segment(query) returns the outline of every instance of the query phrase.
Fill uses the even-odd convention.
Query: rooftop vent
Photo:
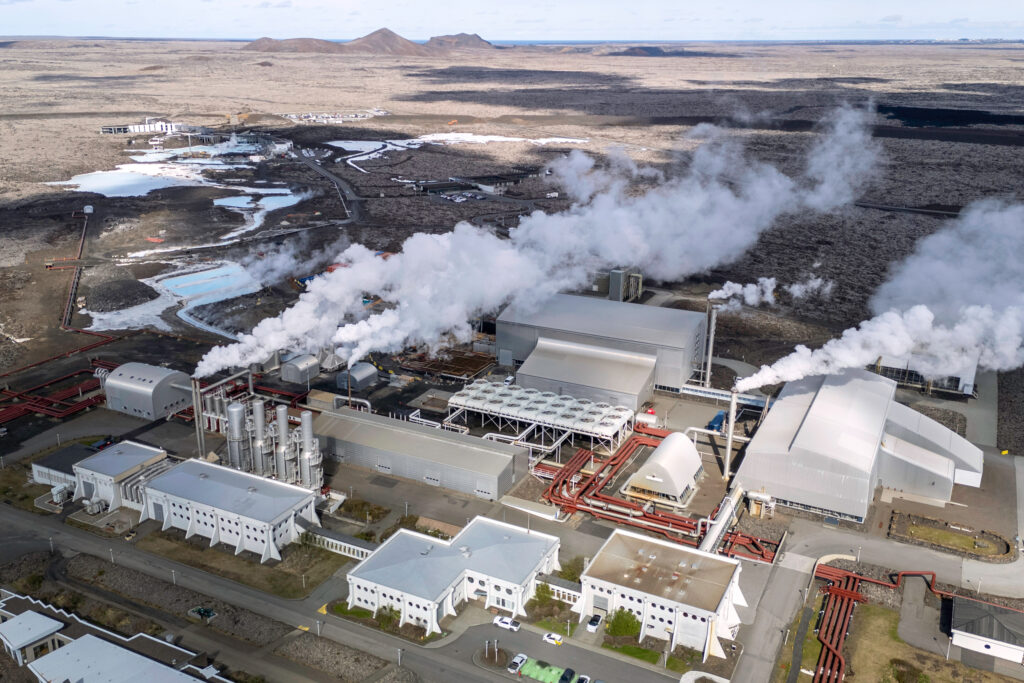
[[[208,475],[205,473],[201,473],[198,475],[200,479],[204,479],[208,478]]]
[[[249,486],[246,490],[250,493],[255,493],[257,492],[257,488],[254,486]]]

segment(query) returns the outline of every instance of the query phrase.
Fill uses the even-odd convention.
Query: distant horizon
[[[912,37],[870,38],[852,38],[748,39],[538,39],[492,39],[482,35],[475,34],[491,44],[516,46],[537,45],[672,44],[867,44],[924,43],[1024,43],[1024,36],[1017,38],[979,37],[947,38]],[[261,36],[250,38],[165,36],[88,35],[49,34],[24,34],[20,35],[0,35],[0,41],[38,40],[46,39],[87,40],[117,40],[147,42],[169,41],[174,42],[219,42],[250,43],[270,36]],[[323,38],[312,35],[298,35],[285,38],[270,38],[278,41],[302,39],[310,39],[336,43],[350,42],[370,34],[364,34],[348,38]],[[458,35],[458,32],[421,38],[402,37],[419,44],[425,44],[430,38],[442,35]]]
[[[329,35],[325,40],[348,41],[384,26],[403,36],[424,40],[432,36],[472,32],[495,42],[513,44],[716,42],[768,42],[897,41],[1024,40],[1024,15],[1003,0],[975,0],[968,4],[952,0],[862,0],[856,3],[835,3],[816,0],[731,0],[727,3],[700,3],[683,0],[634,0],[627,4],[610,0],[519,0],[515,3],[481,3],[477,0],[447,0],[443,6],[412,0],[178,0],[170,13],[161,4],[135,0],[0,0],[0,25],[7,34],[26,37],[113,38],[152,40],[209,40],[242,41],[264,36],[280,39]]]

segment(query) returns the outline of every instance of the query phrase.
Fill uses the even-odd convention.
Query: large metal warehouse
[[[896,383],[865,370],[853,369],[834,375],[810,377],[787,383],[749,444],[733,483],[747,491],[767,494],[781,504],[863,523],[878,485],[897,497],[949,502],[954,482],[979,486],[982,472],[982,451],[943,426],[894,401]]]
[[[707,324],[705,315],[701,313],[581,296],[559,294],[544,302],[538,309],[508,306],[497,319],[496,344],[499,364],[511,366],[524,363],[537,346],[541,338],[593,346],[649,356],[655,360],[654,385],[656,389],[677,392],[695,374],[702,371]]]
[[[314,434],[320,439],[321,450],[326,456],[342,462],[495,501],[508,492],[519,475],[527,473],[528,454],[526,449],[428,426],[348,409],[340,409],[335,412],[323,412],[314,422]]]
[[[103,379],[107,408],[119,412],[151,420],[156,420],[165,418],[187,407],[191,402],[190,378],[184,373],[159,366],[130,362],[119,366]]]
[[[614,406],[626,406],[635,412],[652,397],[656,358],[653,356],[570,342],[541,338],[532,352],[516,373],[517,383],[523,387],[556,394],[588,399],[596,403],[607,403]]]

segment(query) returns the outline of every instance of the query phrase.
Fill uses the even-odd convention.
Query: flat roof
[[[738,561],[687,547],[678,544],[616,529],[595,556],[582,575],[622,586],[660,598],[715,613],[739,566]]]
[[[556,340],[541,337],[534,349],[518,370],[517,374],[540,377],[557,381],[610,390],[632,395],[640,394],[651,380],[656,363],[656,356],[618,350],[573,342]]]
[[[524,583],[546,554],[559,543],[558,538],[487,518],[476,517],[448,542],[404,529],[400,530],[348,573],[352,577],[368,581],[435,602],[464,571],[474,571],[495,579],[515,584]]]
[[[96,454],[98,452],[82,444],[77,443],[69,445],[35,461],[33,464],[49,469],[71,475],[75,474],[72,466]]]
[[[226,467],[195,459],[188,459],[177,465],[167,472],[154,478],[146,488],[267,523],[272,522],[313,498],[313,492],[304,488]]]
[[[165,450],[130,441],[125,441],[109,447],[76,464],[77,468],[115,478],[125,472],[134,468],[145,464],[151,460],[160,456],[166,456]]]
[[[1024,613],[1011,609],[965,599],[954,596],[951,629],[1020,647],[1024,646]]]
[[[196,683],[197,679],[176,669],[93,635],[89,634],[76,639],[56,650],[28,664],[29,668],[42,680],[53,681],[73,681],[77,683],[135,683],[142,680],[148,683]]]
[[[66,624],[34,611],[24,611],[0,625],[0,637],[11,649],[18,650],[34,643],[55,633],[63,628]]]
[[[622,340],[672,348],[689,348],[697,331],[705,324],[705,314],[691,311],[610,300],[596,297],[557,294],[533,309],[509,305],[497,318],[498,323],[514,324],[576,333],[616,340]]]
[[[314,433],[319,437],[328,437],[377,449],[429,460],[439,464],[491,475],[498,476],[508,467],[516,455],[524,453],[525,449],[498,442],[485,441],[481,438],[340,407],[336,412],[323,412],[314,421]]]

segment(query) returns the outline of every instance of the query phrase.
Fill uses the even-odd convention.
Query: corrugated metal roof
[[[895,382],[864,370],[852,369],[836,375],[814,376],[787,383],[749,444],[734,483],[752,491],[765,490],[776,498],[859,517],[865,516],[874,488],[875,462],[886,421],[886,413],[895,391]]]
[[[352,570],[348,575],[433,601],[439,599],[447,588],[466,570],[477,572],[494,579],[515,584],[523,584],[547,553],[559,543],[556,537],[482,517],[476,517],[449,542],[407,530],[400,530]]]
[[[486,441],[480,438],[363,412],[341,408],[335,412],[324,412],[314,420],[314,433],[319,437],[328,437],[377,449],[430,460],[439,464],[496,476],[504,472],[516,455],[526,453],[525,449],[498,442]]]
[[[623,351],[566,341],[553,340],[541,337],[530,355],[519,369],[518,374],[545,378],[557,381],[598,388],[634,395],[639,394],[650,383],[656,362],[656,356]]]
[[[185,373],[160,366],[134,362],[130,362],[121,365],[111,371],[106,381],[114,380],[116,382],[141,385],[146,384],[156,384],[170,376],[180,375],[187,384],[189,379]]]
[[[645,593],[649,595],[715,613],[739,566],[738,561],[682,546],[677,544],[617,529],[607,540],[583,573],[583,578],[590,577]]]
[[[1024,648],[1024,613],[1002,607],[954,597],[951,629]]]
[[[676,496],[680,496],[688,486],[694,485],[696,475],[702,465],[701,457],[692,441],[682,433],[674,432],[665,438],[645,462],[630,479],[628,485]]]
[[[196,459],[189,459],[150,481],[147,488],[263,522],[269,523],[312,500],[314,495],[311,491],[300,487]]]
[[[888,409],[886,430],[894,436],[951,459],[958,470],[979,473],[983,472],[983,452],[978,447],[939,423],[908,407],[894,401]]]
[[[512,306],[507,307],[497,319],[499,323],[510,323],[571,332],[619,340],[624,340],[672,348],[688,348],[698,330],[705,322],[705,314],[690,311],[609,300],[600,298],[559,294],[552,297],[533,310]]]
[[[166,453],[161,449],[129,441],[125,441],[109,447],[79,462],[72,467],[97,473],[106,476],[114,477],[143,464]]]

